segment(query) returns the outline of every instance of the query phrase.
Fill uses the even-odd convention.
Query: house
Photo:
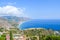
[[[10,35],[8,33],[6,36],[6,40],[10,40]]]
[[[16,40],[25,40],[25,37],[23,35],[17,34],[13,34],[13,39]]]

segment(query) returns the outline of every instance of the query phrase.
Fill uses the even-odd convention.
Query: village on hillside
[[[25,19],[23,18],[19,19],[16,23],[16,19],[17,18],[13,19],[15,17],[10,18],[12,19],[7,19],[3,17],[4,18],[0,17],[0,40],[60,40],[60,31],[56,31],[49,29],[48,30],[43,28],[29,28],[31,29],[20,30],[17,26],[26,21],[30,19]]]
[[[60,33],[58,33],[58,31],[49,30],[43,29],[34,29],[36,28],[32,29],[23,30],[19,30],[18,28],[11,28],[8,30],[1,28],[0,29],[0,40],[60,40]],[[2,30],[1,31],[1,29],[2,29]]]

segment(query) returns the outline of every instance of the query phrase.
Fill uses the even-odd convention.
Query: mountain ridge
[[[0,27],[4,27],[8,28],[13,27],[17,27],[19,24],[21,22],[29,20],[30,19],[25,17],[21,17],[11,16],[1,16],[0,19]]]

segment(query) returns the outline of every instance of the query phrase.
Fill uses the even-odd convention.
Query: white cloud
[[[7,5],[7,6],[0,7],[0,16],[10,15],[13,16],[19,16],[23,14],[25,9],[23,7],[23,9],[15,7],[16,6],[11,6]]]

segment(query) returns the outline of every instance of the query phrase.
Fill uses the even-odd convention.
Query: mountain
[[[15,21],[16,22],[28,20],[30,18],[25,17],[21,17],[11,16],[3,16],[1,17],[9,21]]]
[[[0,17],[0,28],[3,27],[3,28],[7,28],[12,27],[10,24],[11,23],[7,23],[9,22],[5,19]]]
[[[23,22],[28,20],[30,19],[25,17],[21,17],[11,16],[1,16],[0,19],[0,27],[7,28],[7,29],[12,27],[16,27],[21,23],[19,22]]]

